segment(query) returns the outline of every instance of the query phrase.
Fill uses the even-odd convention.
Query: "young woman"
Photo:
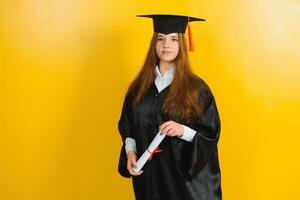
[[[123,144],[119,161],[119,173],[125,177],[132,177],[135,197],[138,200],[205,200],[218,200],[222,199],[220,166],[219,166],[217,145],[220,134],[220,121],[215,99],[209,87],[202,79],[192,72],[188,57],[188,48],[184,33],[189,22],[203,20],[201,19],[175,15],[142,15],[142,17],[152,17],[154,24],[154,32],[144,64],[139,73],[128,89],[123,105],[122,111],[118,126],[122,138]],[[137,160],[146,150],[158,131],[167,135],[159,146],[162,151],[152,152],[152,159],[148,161],[140,172],[136,173],[133,168]]]

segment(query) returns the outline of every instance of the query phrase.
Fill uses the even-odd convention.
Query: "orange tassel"
[[[195,50],[194,43],[193,41],[191,28],[189,22],[189,16],[188,19],[188,34],[189,46],[189,50],[190,52]]]

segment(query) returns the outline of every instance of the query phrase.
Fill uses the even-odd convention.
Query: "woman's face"
[[[168,62],[172,62],[177,56],[179,52],[178,33],[174,33],[166,34],[158,33],[156,39],[156,51],[158,58],[159,56],[160,61]]]

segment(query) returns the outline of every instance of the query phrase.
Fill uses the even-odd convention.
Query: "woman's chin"
[[[164,62],[173,62],[175,58],[171,57],[166,57],[159,59]]]

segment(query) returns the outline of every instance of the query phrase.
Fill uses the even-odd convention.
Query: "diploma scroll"
[[[138,160],[136,164],[133,169],[136,173],[138,173],[146,163],[148,159],[151,159],[153,152],[155,152],[157,148],[162,141],[165,137],[166,136],[165,134],[161,134],[161,132],[159,131],[149,146]]]

